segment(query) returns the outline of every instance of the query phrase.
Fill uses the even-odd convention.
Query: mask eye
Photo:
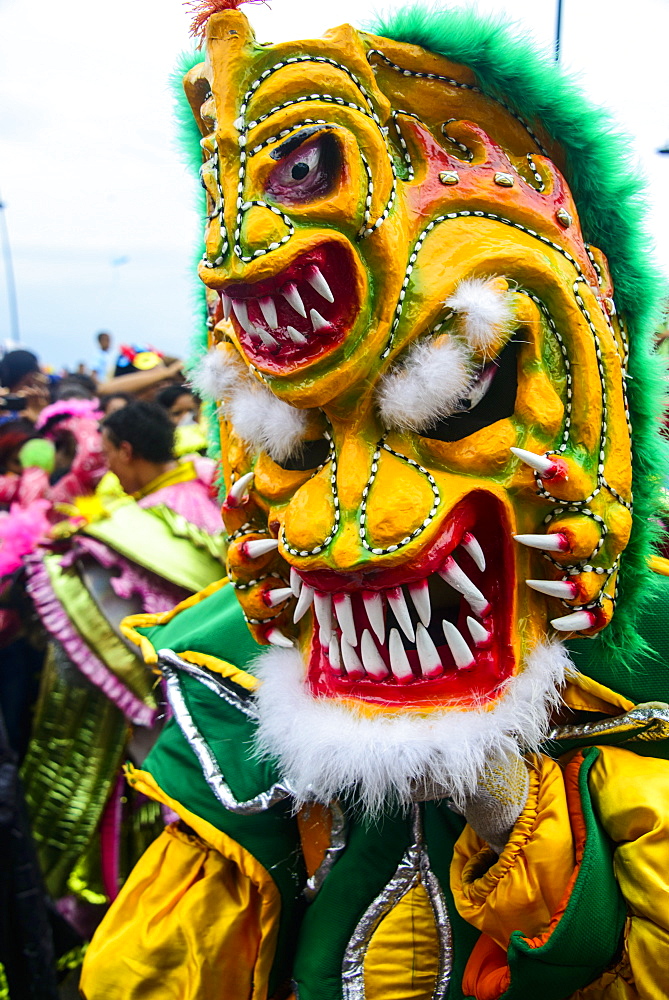
[[[341,164],[341,160],[338,143],[332,134],[324,133],[311,141],[305,142],[285,156],[269,176],[266,186],[266,192],[272,199],[288,205],[302,204],[324,197],[331,192],[339,176]]]
[[[273,461],[286,471],[309,471],[323,465],[327,460],[330,454],[330,442],[323,437],[316,440],[304,441],[301,448],[286,458],[279,461],[273,457]]]
[[[514,412],[517,392],[517,343],[512,340],[506,345],[497,359],[484,367],[467,397],[461,401],[456,412],[441,420],[421,432],[421,437],[449,442],[461,440],[479,430],[501,419],[512,416]]]

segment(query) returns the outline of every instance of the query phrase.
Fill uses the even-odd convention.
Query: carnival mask
[[[208,219],[200,276],[206,285],[222,428],[230,577],[256,640],[300,650],[303,684],[310,696],[351,705],[367,714],[408,711],[418,714],[494,704],[541,640],[569,633],[596,634],[613,616],[619,560],[631,527],[630,441],[625,398],[626,341],[604,255],[584,241],[572,196],[560,169],[562,152],[538,124],[525,121],[503,100],[483,95],[471,70],[414,46],[340,27],[313,41],[258,46],[243,14],[234,9],[209,18],[206,60],[186,76],[186,92],[201,130]]]

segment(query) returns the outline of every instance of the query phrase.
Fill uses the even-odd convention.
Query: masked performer
[[[81,498],[74,511],[91,515],[56,525],[57,536],[24,558],[31,608],[21,605],[30,634],[40,634],[35,615],[49,641],[30,741],[22,769],[33,832],[47,888],[70,920],[87,938],[135,860],[165,825],[159,804],[124,792],[120,767],[127,757],[140,763],[161,728],[164,704],[158,680],[119,631],[118,624],[129,612],[161,614],[221,578],[224,545],[219,506],[211,497],[210,481],[214,463],[206,459],[176,463],[173,453],[174,427],[164,410],[154,403],[134,402],[104,419],[99,447],[131,499]]]
[[[607,119],[589,108],[559,72],[506,32],[471,15],[406,10],[368,34],[343,26],[316,40],[259,46],[243,13],[211,2],[199,20],[206,25],[206,57],[186,74],[185,89],[197,124],[208,217],[200,275],[206,287],[211,345],[198,385],[221,403],[229,583],[182,605],[168,622],[128,621],[125,627],[164,676],[174,715],[142,771],[129,769],[129,782],[180,816],[144,855],[93,942],[82,981],[85,997],[296,998],[303,1000],[654,998],[669,997],[669,773],[663,656],[640,636],[664,606],[666,562],[648,563],[661,448],[655,433],[659,384],[643,345],[657,293],[638,230],[637,186]],[[249,667],[233,626],[236,595],[255,641],[270,648]],[[638,619],[643,596],[655,603]]]

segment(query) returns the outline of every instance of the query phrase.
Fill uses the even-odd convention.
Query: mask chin
[[[272,649],[258,660],[253,671],[263,682],[257,694],[259,710],[258,753],[278,760],[298,804],[315,800],[325,804],[343,796],[372,818],[389,805],[405,807],[430,791],[431,796],[452,799],[458,807],[473,792],[487,759],[502,754],[537,749],[549,730],[551,715],[560,703],[560,689],[572,664],[560,642],[538,643],[527,658],[523,671],[509,680],[493,708],[452,709],[426,715],[404,710],[368,715],[348,703],[314,697],[305,682],[303,661],[297,650]]]

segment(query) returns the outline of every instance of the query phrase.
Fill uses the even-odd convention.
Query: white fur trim
[[[306,411],[299,410],[280,400],[252,376],[236,351],[231,348],[223,350],[211,348],[191,373],[190,383],[199,395],[207,399],[222,403],[222,410],[231,421],[237,434],[253,450],[264,450],[274,459],[280,462],[292,454],[298,453],[303,443],[308,417]]]
[[[297,650],[271,649],[258,660],[252,670],[263,682],[257,694],[260,716],[256,748],[261,755],[278,759],[284,776],[300,804],[313,799],[325,803],[338,796],[351,795],[370,816],[378,815],[386,804],[409,804],[417,787],[436,787],[463,809],[466,799],[474,794],[486,761],[523,749],[536,750],[548,731],[551,712],[560,702],[559,690],[567,668],[574,668],[561,642],[538,644],[527,659],[524,671],[507,682],[503,693],[492,708],[453,709],[422,716],[407,710],[368,716],[329,698],[314,698],[305,686],[303,661]]]
[[[378,390],[377,401],[381,417],[386,427],[398,429],[419,431],[456,411],[458,402],[466,396],[471,383],[471,364],[469,352],[463,344],[453,339],[438,338],[438,340],[424,339],[411,346],[399,365],[383,377]]]
[[[279,462],[299,452],[303,444],[308,420],[308,412],[291,406],[274,396],[271,391],[256,383],[252,386],[235,389],[225,413],[230,419],[236,432],[252,449],[266,451],[271,458]]]
[[[248,382],[249,376],[246,368],[236,351],[229,349],[223,350],[213,347],[201,358],[196,367],[192,370],[189,381],[191,385],[202,398],[215,402],[219,402],[227,400],[238,385]]]
[[[473,350],[485,351],[489,347],[497,344],[502,336],[512,331],[514,318],[513,297],[511,292],[501,292],[492,279],[473,278],[461,281],[455,292],[444,304],[451,309],[462,318],[461,330]]]

